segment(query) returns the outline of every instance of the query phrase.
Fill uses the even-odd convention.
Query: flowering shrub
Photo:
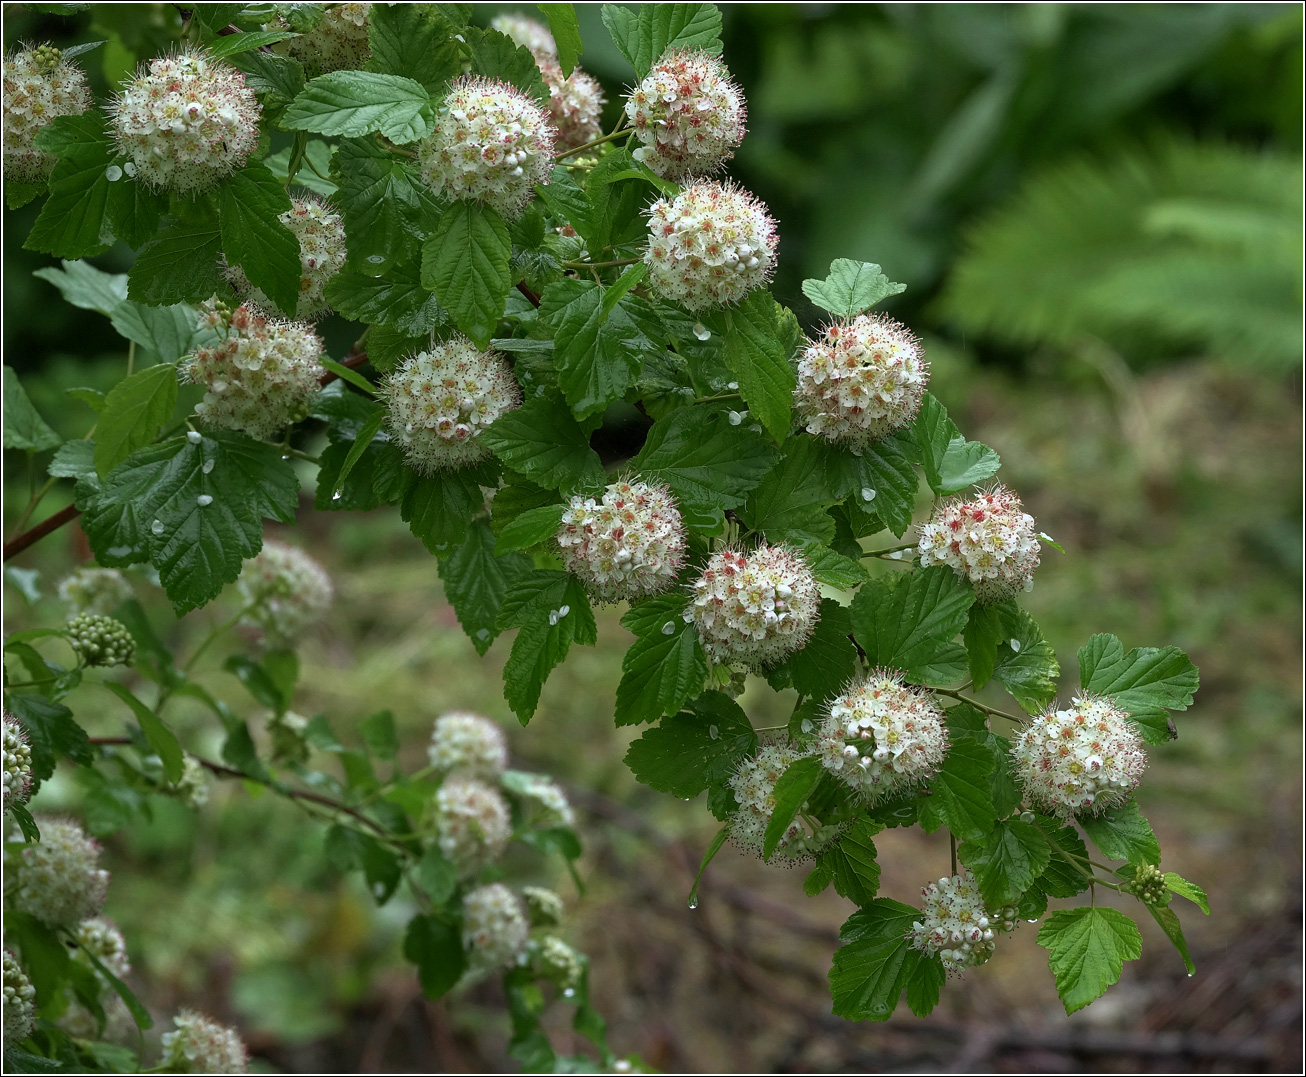
[[[802,291],[829,319],[813,341],[768,289],[779,255],[778,226],[758,199],[729,180],[694,179],[722,167],[744,136],[745,101],[718,58],[720,17],[711,4],[604,6],[603,21],[635,76],[607,134],[597,125],[599,99],[576,64],[583,45],[570,5],[546,5],[549,24],[466,25],[463,5],[198,6],[168,56],[150,57],[105,109],[40,109],[11,126],[6,62],[5,159],[44,154],[8,192],[11,206],[45,196],[25,246],[65,261],[40,275],[151,354],[101,399],[88,437],[63,444],[5,368],[5,447],[55,454],[46,486],[73,479],[73,506],[8,543],[7,559],[77,515],[96,560],[60,585],[75,620],[6,640],[6,1068],[48,1070],[52,1058],[103,1068],[88,1044],[119,1003],[141,1029],[153,1020],[122,980],[130,947],[96,920],[109,881],[78,822],[30,814],[25,803],[60,766],[95,768],[99,781],[162,793],[204,812],[209,782],[233,777],[326,812],[325,854],[335,870],[359,872],[379,905],[403,888],[415,907],[402,947],[430,999],[488,974],[505,978],[515,1056],[531,1069],[564,1071],[590,1063],[558,1057],[539,1025],[549,983],[606,1067],[616,1064],[588,995],[586,958],[555,933],[563,903],[553,891],[513,888],[500,866],[510,845],[576,861],[575,809],[556,781],[509,768],[511,739],[484,717],[452,712],[435,722],[423,769],[376,776],[400,746],[388,711],[344,734],[294,713],[298,639],[331,616],[332,582],[307,552],[263,540],[263,520],[294,523],[306,463],[318,512],[397,509],[426,550],[476,653],[511,632],[504,697],[523,724],[535,716],[543,683],[573,647],[597,642],[592,601],[630,603],[621,621],[633,634],[616,694],[616,722],[644,726],[625,759],[639,781],[677,798],[699,796],[723,826],[703,865],[727,838],[769,860],[813,862],[803,890],[833,889],[855,905],[829,975],[835,1014],[884,1021],[900,1002],[929,1014],[949,973],[983,963],[1016,919],[1033,920],[1068,1012],[1100,997],[1142,947],[1133,919],[1095,903],[1047,912],[1049,903],[1103,887],[1135,896],[1189,961],[1172,894],[1206,907],[1200,888],[1160,868],[1160,846],[1133,797],[1150,748],[1163,747],[1197,687],[1197,671],[1176,647],[1127,649],[1114,635],[1095,634],[1078,653],[1080,684],[1068,709],[1056,705],[1059,659],[1020,599],[1052,542],[998,476],[999,455],[962,434],[928,386],[922,347],[910,330],[872,309],[901,290],[876,265],[841,258]],[[217,700],[191,678],[212,636],[182,662],[167,650],[119,571],[135,564],[184,617],[233,587],[248,647],[226,661],[255,703]],[[920,908],[880,895],[874,843],[884,828],[920,824],[952,871],[924,889]],[[247,1054],[237,1032],[185,1011],[162,1038],[164,1068],[241,1070]],[[131,670],[96,673],[129,714],[128,735],[88,740],[78,686],[91,666],[130,663]],[[749,678],[797,696],[790,722],[761,738],[739,701]],[[641,445],[607,466],[590,443],[612,405],[638,405]],[[221,764],[200,755],[197,727],[174,721],[177,694],[206,706],[223,741]],[[327,307],[356,328],[353,348],[337,355],[302,321]],[[120,242],[136,252],[129,272],[115,276],[80,261]],[[194,410],[178,407],[179,381],[204,387]],[[36,48],[31,63],[53,72],[69,58]],[[34,982],[51,1017],[33,1026]],[[247,718],[257,711],[268,735],[255,741]]]

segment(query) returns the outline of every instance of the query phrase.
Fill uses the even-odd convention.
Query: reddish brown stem
[[[48,534],[56,530],[76,517],[80,511],[75,505],[69,505],[34,527],[10,540],[3,546],[3,561],[8,561]]]
[[[523,282],[516,283],[516,289],[531,302],[534,307],[539,308],[541,301],[541,297],[531,289]]]

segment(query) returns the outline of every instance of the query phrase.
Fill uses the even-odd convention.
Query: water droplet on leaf
[[[703,341],[710,339],[712,333],[700,322],[696,322],[693,328],[693,333],[698,340]]]
[[[188,441],[193,444],[199,444],[202,440],[202,435],[196,431],[188,431],[187,436]]]
[[[663,625],[661,630],[663,635],[673,635],[675,630],[674,622],[668,621]]]
[[[151,530],[153,534],[158,535],[163,533],[164,529],[164,525],[160,520],[156,519],[151,523]]]

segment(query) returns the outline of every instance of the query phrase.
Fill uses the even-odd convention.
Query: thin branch
[[[3,560],[7,562],[13,557],[22,552],[42,538],[61,527],[79,515],[80,511],[75,505],[70,505],[54,514],[40,524],[17,536],[5,544],[3,550]]]
[[[539,308],[541,301],[540,295],[535,292],[526,285],[525,282],[518,282],[515,287],[534,307]]]

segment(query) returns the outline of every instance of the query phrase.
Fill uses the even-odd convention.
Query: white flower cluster
[[[862,314],[849,323],[830,324],[820,340],[809,344],[798,362],[795,401],[809,433],[860,447],[911,424],[919,411],[928,379],[928,367],[920,341],[902,324],[881,314]]]
[[[492,28],[510,37],[516,45],[527,48],[538,60],[558,57],[556,44],[548,28],[536,20],[516,13],[506,13],[495,16],[490,23]]]
[[[677,195],[654,202],[649,211],[650,233],[644,259],[649,268],[648,280],[651,289],[662,298],[679,303],[692,312],[730,305],[769,281],[774,269],[777,243],[775,223],[764,205],[749,193],[730,183],[702,181],[685,188]]]
[[[27,1038],[34,1027],[36,1017],[35,990],[16,958],[8,949],[3,950],[3,1036],[6,1048]]]
[[[96,915],[103,904],[109,882],[109,873],[98,867],[99,846],[72,820],[42,816],[37,818],[42,840],[18,849],[6,873],[6,894],[13,909],[30,914],[50,926],[72,926]]]
[[[731,837],[740,848],[761,855],[763,851],[765,834],[776,804],[774,793],[775,785],[790,765],[803,756],[802,752],[783,746],[763,746],[755,757],[744,760],[728,783],[740,807],[730,818]],[[776,852],[787,858],[804,856],[817,851],[824,842],[824,835],[813,832],[795,816],[776,846]]]
[[[551,776],[517,771],[512,774],[511,791],[523,798],[532,801],[541,811],[540,816],[532,820],[534,825],[571,826],[575,824],[575,813],[566,796]]]
[[[173,790],[189,808],[198,809],[208,802],[210,791],[207,773],[202,765],[193,756],[185,755],[183,763],[183,771]]]
[[[180,367],[186,380],[207,388],[203,401],[196,405],[195,414],[209,428],[238,430],[258,439],[267,439],[300,418],[320,388],[320,379],[327,372],[320,362],[324,349],[322,340],[305,324],[267,318],[246,304],[230,312],[216,300],[208,300],[201,308],[200,325],[219,331],[218,342],[198,348]]]
[[[480,352],[466,337],[456,336],[406,359],[385,381],[381,393],[389,406],[388,425],[410,466],[427,475],[441,469],[461,469],[484,461],[492,453],[477,440],[483,430],[505,413],[521,405],[522,396],[508,363],[497,351]]]
[[[327,313],[329,308],[325,298],[325,287],[344,264],[347,252],[343,218],[320,200],[309,197],[291,199],[291,209],[281,214],[279,219],[295,236],[299,244],[301,268],[299,296],[294,316],[299,321],[309,320]],[[240,265],[228,267],[227,276],[236,292],[264,310],[273,311],[276,307],[263,292],[251,284]]]
[[[608,485],[600,500],[577,494],[570,499],[556,536],[566,568],[585,583],[593,595],[603,601],[633,600],[641,596],[664,591],[672,585],[685,556],[686,534],[679,508],[669,489],[665,485],[623,481]]]
[[[18,50],[3,60],[3,172],[5,179],[38,184],[48,176],[56,158],[35,144],[35,135],[59,116],[80,114],[94,105],[84,72],[77,64],[64,60],[60,50],[49,44]]]
[[[731,158],[745,135],[746,110],[742,93],[732,80],[725,64],[717,57],[702,51],[674,50],[665,54],[631,93],[624,108],[627,120],[642,145],[631,154],[660,176],[675,181],[716,171]]]
[[[436,795],[437,839],[441,852],[464,876],[471,875],[502,854],[511,835],[511,821],[508,806],[498,790],[477,779],[455,775],[441,785]]]
[[[538,954],[540,971],[547,978],[551,980],[565,992],[572,992],[579,984],[584,973],[585,964],[583,956],[575,949],[556,936],[549,935],[540,940]]]
[[[949,745],[943,714],[931,692],[909,688],[892,672],[877,670],[833,700],[817,736],[817,753],[823,765],[869,801],[880,801],[916,788],[935,774],[943,764]]]
[[[265,541],[261,552],[244,564],[236,585],[243,606],[250,607],[241,622],[260,629],[271,646],[290,646],[323,617],[333,598],[333,589],[330,578],[322,567],[301,549],[272,541]]]
[[[1064,818],[1083,813],[1094,814],[1122,805],[1138,784],[1148,763],[1142,741],[1127,713],[1105,698],[1085,696],[1073,698],[1070,709],[1050,709],[1023,729],[1015,739],[1012,750],[1016,773],[1028,802],[1036,808]]]
[[[161,1036],[163,1052],[162,1068],[180,1072],[212,1074],[242,1074],[248,1072],[248,1056],[245,1044],[234,1028],[227,1027],[194,1011],[186,1009],[173,1017],[175,1029]]]
[[[113,922],[103,917],[92,917],[81,922],[76,928],[74,936],[80,951],[95,956],[115,977],[123,978],[131,971],[124,936]]]
[[[929,523],[921,527],[918,548],[921,567],[939,563],[952,567],[957,575],[971,580],[980,602],[1000,601],[1033,587],[1033,574],[1040,561],[1039,540],[1034,530],[1034,518],[1025,512],[1018,496],[1002,484],[998,484],[970,500],[955,498],[939,503]]]
[[[3,809],[8,810],[12,805],[25,803],[29,795],[32,778],[32,763],[30,746],[26,731],[17,719],[6,712],[3,716]]]
[[[116,569],[85,566],[77,569],[58,583],[57,592],[59,599],[68,604],[71,613],[111,614],[120,604],[134,597],[132,586],[123,573]]]
[[[469,199],[486,203],[507,219],[515,218],[532,199],[535,184],[547,184],[554,159],[555,131],[546,113],[530,97],[507,82],[468,75],[454,83],[440,107],[432,134],[418,146],[418,156],[423,178],[437,194],[450,199]]]
[[[804,556],[788,547],[763,545],[748,553],[726,549],[713,554],[693,588],[693,599],[684,617],[694,622],[708,657],[721,664],[737,663],[753,668],[775,664],[806,644],[819,618],[819,590]]]
[[[562,897],[551,889],[535,886],[524,886],[521,891],[528,911],[530,923],[534,926],[555,926],[561,922],[564,912],[564,906]]]
[[[458,773],[495,779],[506,769],[508,760],[507,746],[502,730],[488,719],[467,712],[451,712],[437,718],[434,724],[428,754],[430,764],[441,774]]]
[[[595,78],[578,68],[568,77],[564,76],[560,65],[555,60],[541,59],[539,63],[541,73],[550,92],[548,115],[557,132],[557,150],[571,150],[587,144],[601,135],[601,109],[606,100],[600,84]]]
[[[103,666],[130,665],[135,654],[135,642],[129,630],[120,622],[108,616],[95,614],[80,614],[67,621],[64,631],[71,647],[87,666]]]
[[[126,82],[110,109],[113,135],[121,152],[131,159],[123,171],[152,187],[186,193],[207,189],[244,166],[258,145],[261,108],[240,70],[189,47],[176,55],[153,59]]]
[[[972,872],[963,868],[961,874],[939,880],[921,889],[924,902],[921,921],[913,923],[912,947],[929,954],[939,956],[945,969],[951,973],[987,962],[994,952],[996,932],[1013,930],[1016,923],[1016,909],[1007,906],[995,913],[988,910]]]
[[[463,897],[463,943],[474,969],[489,970],[510,967],[518,961],[529,940],[529,925],[517,897],[504,884],[494,883],[471,891]]]
[[[306,77],[311,78],[337,70],[362,68],[370,57],[370,47],[368,31],[371,4],[351,2],[329,4],[317,25],[307,32],[275,44],[274,51],[287,55],[303,64]],[[279,15],[265,29],[278,30],[293,29],[285,17]]]

